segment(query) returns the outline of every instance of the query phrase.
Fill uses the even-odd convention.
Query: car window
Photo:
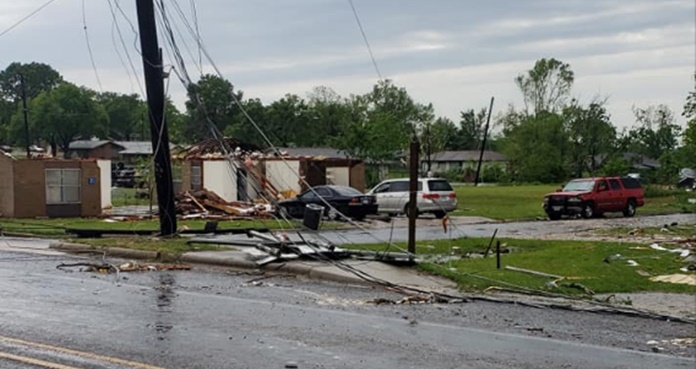
[[[333,195],[331,190],[325,187],[320,187],[315,189],[317,195],[324,198],[328,197],[332,197]]]
[[[301,195],[300,198],[304,201],[311,201],[316,199],[317,197],[313,191],[307,191],[307,192]]]
[[[331,188],[337,193],[342,196],[356,196],[363,195],[363,193],[351,187],[339,186],[335,186]]]
[[[611,189],[614,190],[621,190],[621,186],[618,180],[616,179],[610,179],[609,181]]]
[[[400,181],[396,182],[392,182],[390,187],[390,191],[388,192],[409,192],[410,185],[409,181]],[[422,183],[420,180],[418,183],[418,191],[422,191]]]
[[[631,177],[623,177],[622,176],[621,181],[623,184],[624,188],[629,189],[637,189],[641,188],[641,186],[640,182],[636,179]]]
[[[575,180],[570,182],[563,188],[562,192],[585,191],[593,191],[595,184],[595,180]]]
[[[378,193],[382,193],[389,192],[390,190],[390,183],[386,183],[379,186],[374,189],[373,193],[377,194]]]
[[[608,186],[606,181],[602,180],[603,181],[598,181],[597,187],[598,191],[604,191],[608,190]]]
[[[452,191],[452,186],[445,180],[430,180],[432,181],[428,181],[428,187],[430,191]]]

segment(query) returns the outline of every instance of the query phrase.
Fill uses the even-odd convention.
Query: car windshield
[[[343,196],[357,196],[362,195],[362,193],[356,189],[350,187],[336,186],[331,188],[340,195]]]
[[[567,184],[563,189],[562,191],[564,192],[579,191],[590,191],[594,188],[595,182],[594,180],[579,180],[577,181],[572,181]]]

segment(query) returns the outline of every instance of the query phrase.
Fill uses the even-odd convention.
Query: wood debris
[[[177,214],[185,218],[213,218],[220,219],[220,217],[253,218],[267,218],[273,210],[271,206],[263,203],[241,202],[228,202],[212,191],[204,189],[193,191],[186,191],[178,194],[175,198],[175,205]]]

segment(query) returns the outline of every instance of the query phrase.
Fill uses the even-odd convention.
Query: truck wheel
[[[627,203],[626,207],[623,211],[624,216],[627,217],[633,217],[636,213],[636,205],[635,200],[630,199]]]
[[[588,219],[594,217],[595,215],[594,205],[591,203],[585,203],[582,208],[581,215],[583,218]]]
[[[547,214],[549,219],[553,221],[558,220],[561,218],[561,213],[555,212],[551,212]]]

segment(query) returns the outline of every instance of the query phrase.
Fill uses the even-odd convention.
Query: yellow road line
[[[41,343],[28,341],[14,338],[2,336],[0,334],[0,341],[20,345],[38,348],[71,355],[78,356],[89,359],[97,360],[130,367],[138,369],[167,369],[165,368],[143,363],[136,362],[123,359],[106,356],[93,353],[85,352],[72,349],[55,346]],[[65,367],[60,369],[75,369],[77,368]]]
[[[73,367],[46,361],[32,358],[23,356],[15,355],[8,353],[0,351],[0,358],[8,359],[14,361],[44,368],[53,369],[81,369],[79,368]]]

